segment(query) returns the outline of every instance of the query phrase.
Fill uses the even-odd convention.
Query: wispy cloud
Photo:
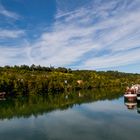
[[[94,69],[94,67],[100,69],[98,68],[114,67],[126,65],[134,63],[139,63],[140,59],[140,54],[139,56],[140,50],[140,48],[137,48],[137,49],[125,52],[125,54],[123,51],[115,54],[111,54],[103,56],[98,57],[94,57],[94,62],[93,59],[87,60],[84,64],[84,66],[86,69],[91,68],[91,65]]]
[[[140,33],[138,31],[140,27],[140,11],[137,7],[140,3],[139,1],[135,0],[132,3],[128,0],[125,1],[121,0],[116,1],[112,0],[112,1],[101,3],[98,2],[96,6],[94,1],[93,5],[84,6],[79,8],[74,11],[68,11],[63,13],[61,9],[59,9],[58,12],[61,10],[60,14],[58,13],[56,19],[57,19],[52,29],[52,31],[48,32],[44,32],[40,38],[37,42],[33,44],[31,54],[31,58],[35,62],[41,63],[46,65],[51,64],[57,66],[73,66],[76,68],[87,68],[91,69],[102,68],[108,68],[114,66],[119,66],[133,63],[134,62],[140,60],[139,56],[135,57],[131,57],[134,55],[138,55],[139,49],[140,39],[139,41]],[[37,56],[37,52],[40,52],[41,55]],[[77,61],[78,65],[74,65]],[[103,53],[107,50],[108,53]],[[58,4],[61,5],[61,2]]]
[[[25,33],[25,31],[23,30],[12,30],[4,29],[0,29],[0,39],[7,39],[12,38],[10,39],[14,38],[18,38],[24,35]]]
[[[11,18],[16,20],[19,19],[20,16],[16,13],[8,10],[0,3],[0,15],[2,15],[8,18]]]
[[[28,57],[28,52],[27,54],[29,46],[29,45],[28,41],[23,38],[22,40],[23,41],[19,43],[17,42],[14,46],[12,45],[0,45],[0,63],[2,66],[7,65],[20,65],[25,64],[30,65],[32,64]]]
[[[86,1],[79,6],[73,6],[77,8],[72,8],[68,5],[72,4],[65,0],[65,4],[63,1],[57,1],[57,9],[56,20],[49,29],[49,31],[44,31],[41,35],[37,40],[32,42],[28,41],[28,44],[24,52],[27,56],[26,60],[30,61],[26,64],[32,63],[44,65],[64,66],[73,67],[71,68],[90,69],[108,68],[119,66],[123,66],[135,63],[139,63],[140,59],[139,52],[140,54],[140,31],[139,33],[140,25],[140,0],[108,0],[94,0]]]

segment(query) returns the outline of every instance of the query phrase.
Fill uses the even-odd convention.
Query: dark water
[[[139,111],[140,103],[136,101],[128,101],[123,98],[121,90],[112,89],[114,90],[103,90],[83,91],[72,93],[58,94],[54,96],[33,95],[28,97],[23,97],[9,98],[0,101],[0,140],[95,140],[140,140],[140,116]]]

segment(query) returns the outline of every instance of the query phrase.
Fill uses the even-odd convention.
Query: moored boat
[[[129,93],[128,94],[124,94],[124,97],[129,98],[136,98],[137,96],[137,94],[133,94]]]
[[[128,87],[127,86],[126,91],[124,95],[125,98],[134,99],[139,99],[140,101],[140,93],[139,95],[140,91],[139,93],[140,89],[140,85],[138,84],[134,85],[130,86],[132,87]]]
[[[130,94],[125,94],[124,97],[126,99],[129,101],[133,101],[137,100],[137,94],[132,94],[128,93]]]
[[[135,85],[130,86],[132,87],[127,87],[126,89],[126,93],[130,93],[130,92],[134,94],[138,94],[140,91],[140,85],[139,84],[135,84]]]

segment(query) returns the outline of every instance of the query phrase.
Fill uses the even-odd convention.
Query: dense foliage
[[[52,67],[44,67],[32,65],[30,66],[24,65],[20,65],[22,66],[18,66],[10,67],[11,66],[0,67],[0,92],[6,92],[7,95],[22,94],[35,94],[42,93],[46,94],[51,93],[57,93],[60,91],[70,91],[78,89],[88,89],[106,87],[128,86],[133,83],[140,83],[140,75],[136,74],[124,73],[116,71],[109,71],[105,72],[101,71],[83,70],[73,70],[65,68],[60,67],[56,68]]]

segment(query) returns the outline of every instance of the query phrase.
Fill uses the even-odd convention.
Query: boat
[[[131,87],[127,87],[126,89],[126,93],[127,92],[135,93],[136,94],[140,92],[140,85],[138,84],[133,85],[133,83]]]
[[[133,94],[129,93],[128,94],[124,94],[124,97],[129,98],[136,98],[137,96],[137,94]]]
[[[125,94],[124,97],[126,100],[131,101],[136,101],[137,99],[137,94]]]
[[[127,86],[126,91],[124,95],[125,98],[132,99],[139,99],[140,101],[140,85],[139,84],[135,84],[135,85],[130,86],[132,87],[128,87]]]

